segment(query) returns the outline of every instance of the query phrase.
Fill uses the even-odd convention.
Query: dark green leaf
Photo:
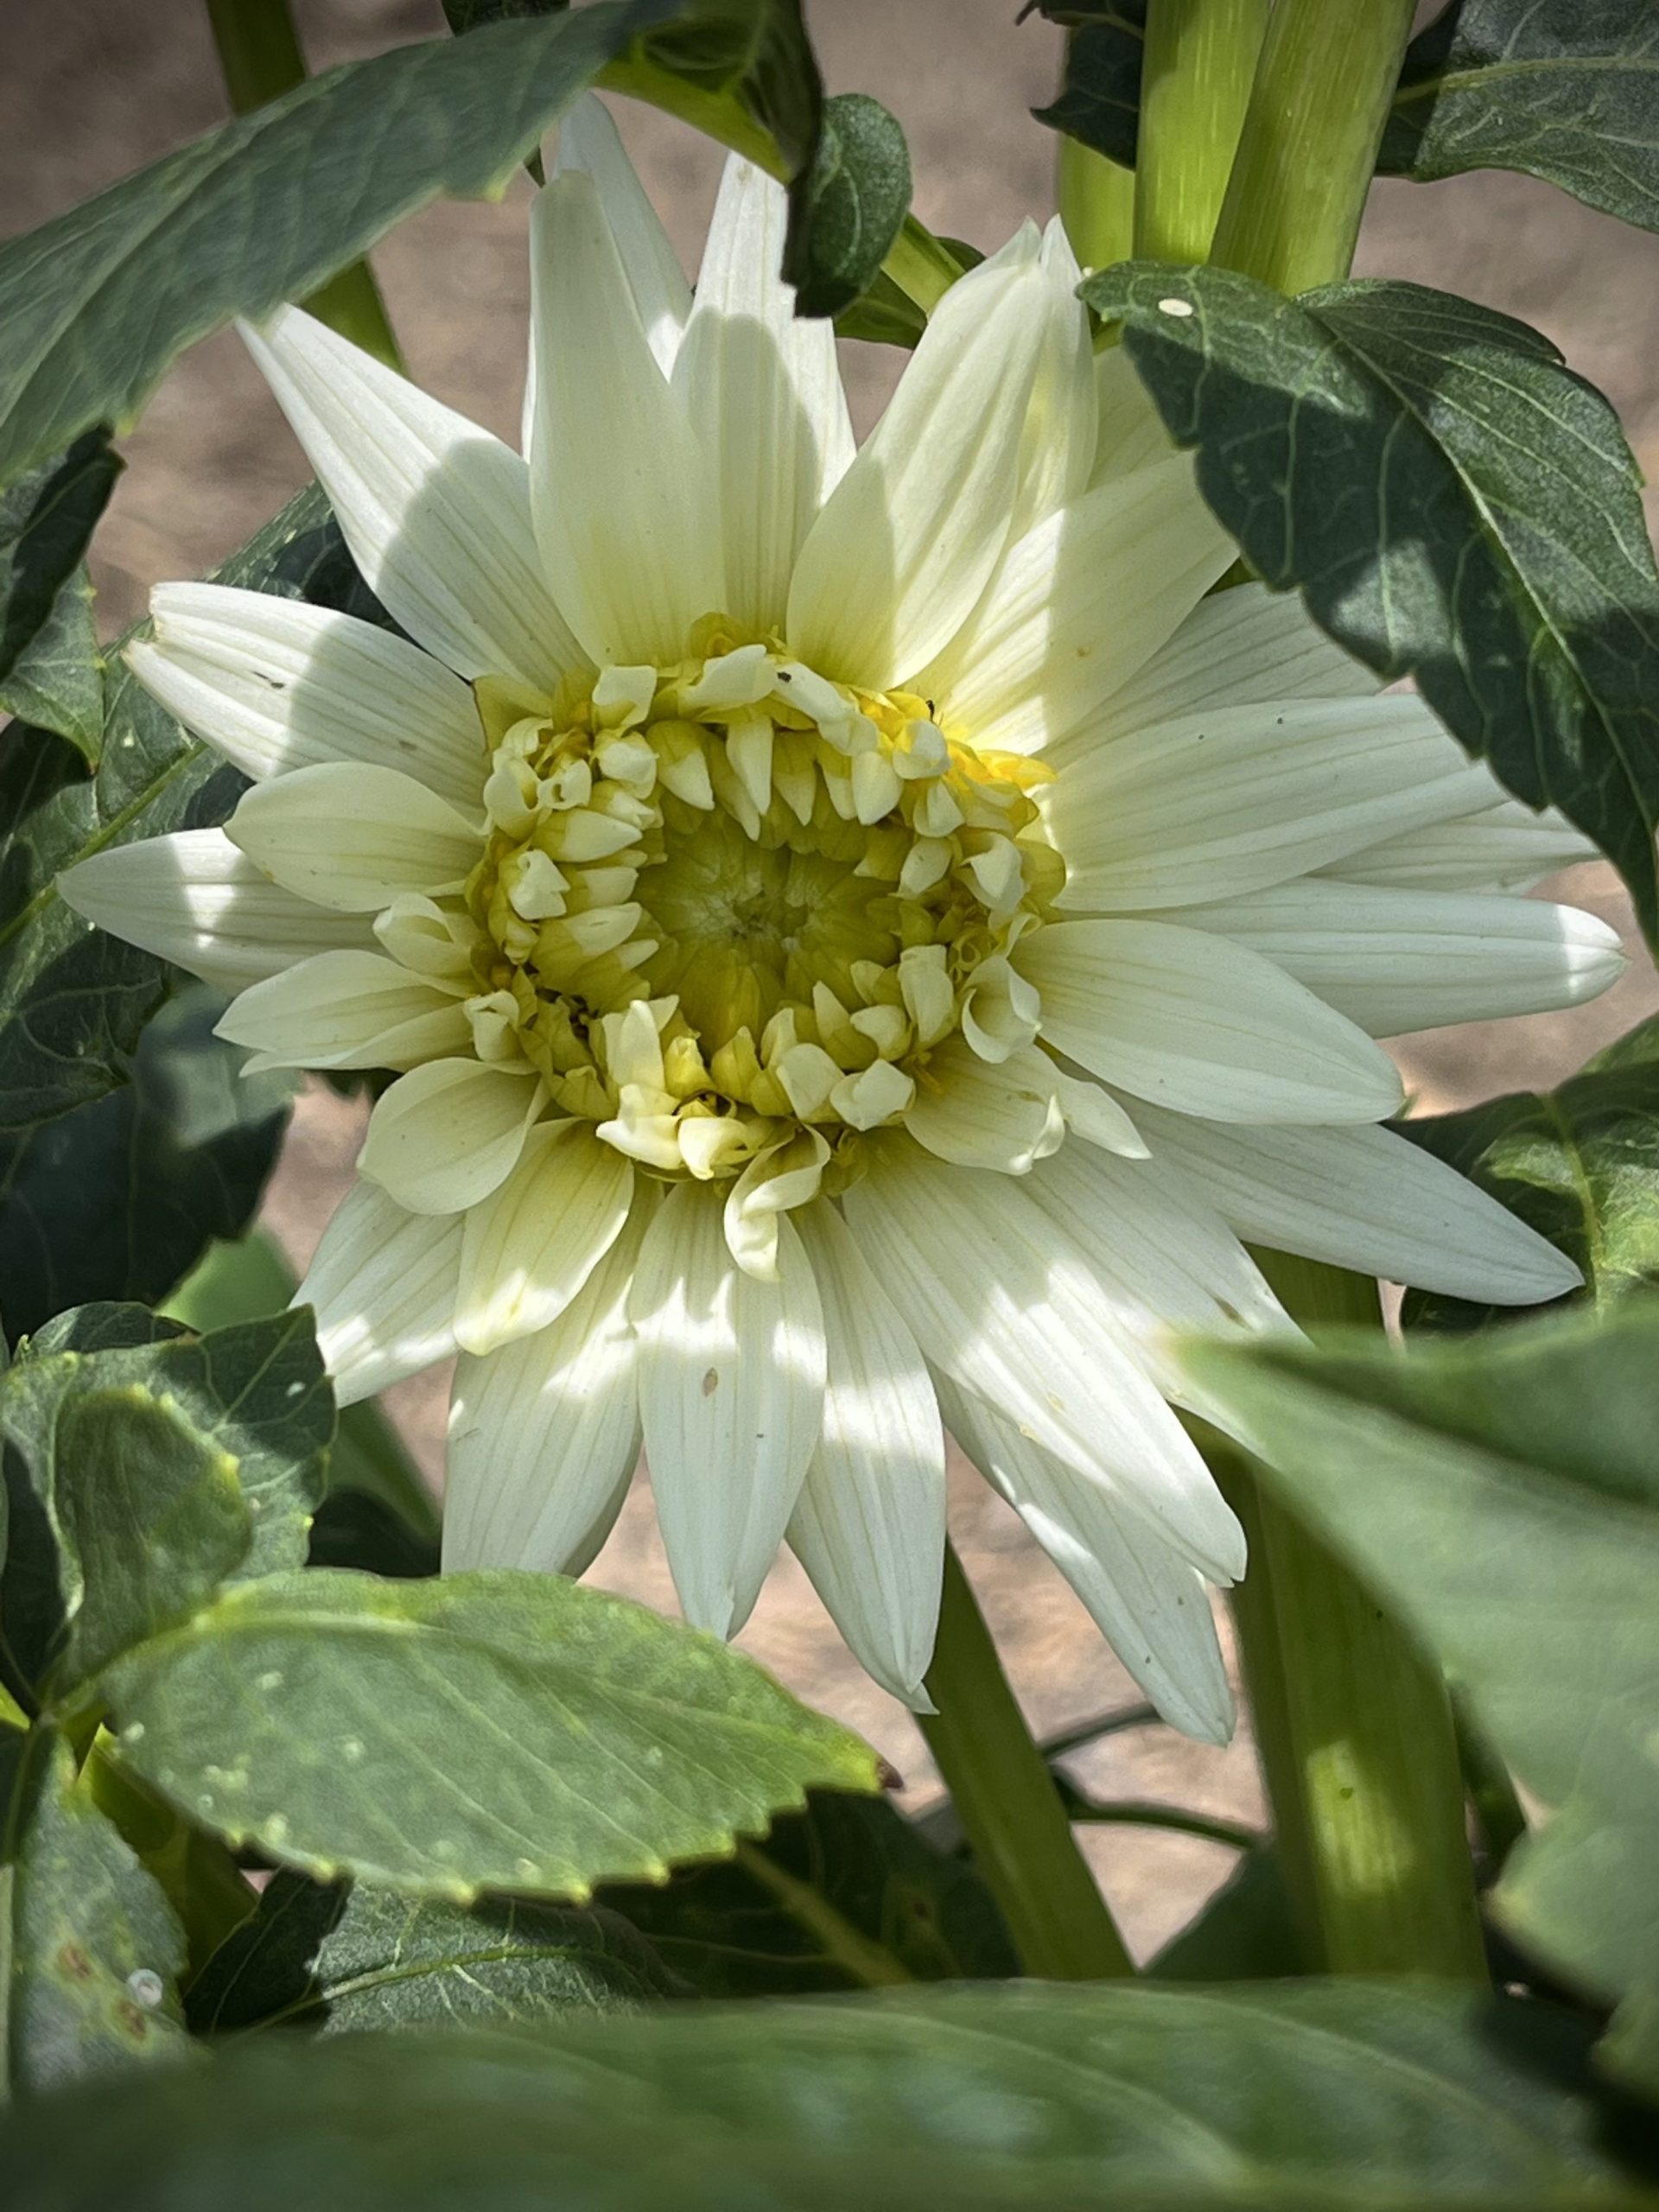
[[[1586,1274],[1585,1299],[1604,1306],[1633,1289],[1659,1286],[1659,1017],[1650,1018],[1552,1093],[1514,1093],[1458,1112],[1402,1122],[1400,1132],[1475,1181],[1575,1261]],[[1408,1327],[1475,1328],[1514,1312],[1414,1291],[1408,1294],[1402,1315]]]
[[[65,451],[40,463],[0,492],[0,704],[10,705],[3,686],[27,648],[48,624],[58,598],[80,567],[89,541],[123,464],[110,445],[106,429],[90,429]]]
[[[569,0],[443,0],[444,16],[452,31],[458,35],[493,22],[539,16],[560,12],[569,5]]]
[[[1126,321],[1128,350],[1178,443],[1198,448],[1198,481],[1207,501],[1272,588],[1298,588],[1319,626],[1387,680],[1411,676],[1461,743],[1529,805],[1558,804],[1624,874],[1649,939],[1659,938],[1655,826],[1659,818],[1659,584],[1641,507],[1639,480],[1616,415],[1535,331],[1468,302],[1395,280],[1330,285],[1291,302],[1236,273],[1129,263],[1089,280],[1083,294],[1104,319]]]
[[[1455,0],[1409,47],[1378,160],[1382,171],[1427,181],[1478,168],[1516,169],[1544,177],[1595,207],[1649,230],[1659,229],[1659,29],[1650,0]]]
[[[183,1961],[183,1938],[161,1891],[76,1779],[74,1761],[66,1744],[44,1727],[29,1738],[18,1774],[0,1881],[12,1955],[1,2044],[12,2086],[36,2091],[96,2074],[101,2094],[110,2073],[137,2062],[178,2056],[185,2044],[175,1982]]]
[[[801,1707],[742,1655],[629,1603],[552,1576],[494,1571],[398,1583],[314,1569],[229,1591],[214,1608],[118,1661],[101,1684],[117,1716],[119,1756],[207,1827],[327,1879],[343,1872],[412,1893],[467,1899],[482,1888],[582,1897],[601,1879],[662,1879],[671,1862],[719,1853],[802,1801],[808,1786],[874,1789],[874,1758],[855,1737]]]
[[[1586,1315],[1419,1346],[1407,1360],[1378,1338],[1333,1350],[1189,1348],[1185,1368],[1261,1441],[1294,1506],[1351,1561],[1452,1671],[1515,1777],[1554,1811],[1549,1824],[1512,1852],[1494,1898],[1503,1924],[1548,1965],[1598,1998],[1632,1996],[1649,2024],[1646,2050],[1615,2041],[1616,2055],[1650,2093],[1659,2089],[1656,1998],[1659,1994],[1659,1764],[1653,1753],[1659,1719],[1659,1300],[1635,1298],[1602,1322]]]
[[[416,1529],[379,1497],[360,1489],[333,1487],[319,1509],[311,1530],[308,1563],[315,1567],[351,1569],[393,1579],[418,1579],[437,1574],[441,1566],[440,1545],[434,1538]]]
[[[1472,1995],[1313,1983],[1235,1995],[1143,1987],[1021,1987],[711,2009],[677,2007],[655,2018],[584,2020],[533,2037],[342,2037],[323,2050],[289,2037],[264,2037],[205,2067],[42,2104],[17,2117],[7,2145],[11,2212],[119,2204],[125,2212],[528,2212],[532,2206],[683,2212],[914,2212],[920,2207],[1230,2212],[1249,2207],[1526,2212],[1637,2203],[1590,2145],[1593,2116],[1552,2072],[1561,2055],[1523,2008]]]
[[[905,136],[899,124],[879,101],[853,92],[832,99],[824,104],[822,131],[813,164],[794,188],[789,240],[782,273],[797,289],[797,312],[806,316],[836,315],[852,305],[873,283],[903,224],[912,198],[912,171]]]
[[[1138,150],[1138,115],[1144,54],[1147,0],[1102,0],[1102,5],[1044,5],[1039,12],[1050,19],[1071,26],[1060,92],[1052,105],[1032,111],[1038,120],[1078,140],[1124,167],[1134,168]]]
[[[657,1954],[702,1994],[715,1997],[810,1993],[924,1980],[1004,1978],[1019,1973],[1018,1957],[989,1892],[974,1869],[930,1845],[886,1800],[814,1793],[804,1813],[778,1821],[764,1841],[741,1844],[731,1863],[687,1870],[662,1888],[607,1889],[604,1898],[645,1933]]]
[[[648,79],[657,70],[681,81],[702,99],[734,102],[748,122],[775,142],[786,175],[793,179],[810,165],[817,145],[823,109],[822,84],[803,22],[800,0],[683,0],[668,25],[644,31],[634,51],[607,74],[606,82],[647,98],[658,97]],[[671,93],[662,103],[678,112],[683,104]]]
[[[0,682],[0,710],[12,713],[31,727],[67,739],[89,762],[95,763],[101,750],[104,717],[104,667],[92,609],[93,594],[89,574],[83,564],[61,588],[44,623],[22,649],[8,676]]]
[[[1158,1979],[1196,1982],[1278,1980],[1306,1972],[1295,1924],[1278,1858],[1271,1848],[1264,1846],[1243,1855],[1230,1878],[1193,1920],[1153,1959],[1145,1971]]]

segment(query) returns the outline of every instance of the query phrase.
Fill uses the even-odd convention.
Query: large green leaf
[[[98,642],[91,577],[84,563],[62,586],[41,626],[29,639],[0,685],[0,711],[10,712],[30,728],[66,739],[89,761],[95,763],[101,750],[104,724],[104,656]]]
[[[836,315],[851,306],[874,282],[909,211],[912,175],[904,131],[881,103],[863,94],[849,93],[832,99],[824,105],[822,132],[812,166],[798,188],[783,274],[797,289],[797,312],[809,316]]]
[[[1603,1307],[1632,1290],[1659,1286],[1659,1017],[1654,1017],[1609,1047],[1552,1093],[1513,1093],[1457,1112],[1402,1122],[1402,1133],[1476,1182],[1574,1260],[1585,1273],[1585,1299]],[[1468,1329],[1514,1315],[1514,1308],[1496,1308],[1414,1290],[1408,1294],[1402,1314],[1408,1326]]]
[[[1459,1681],[1499,1753],[1554,1817],[1513,1853],[1494,1896],[1503,1925],[1547,1963],[1597,1997],[1634,2000],[1615,2033],[1614,2062],[1659,2092],[1659,1300],[1640,1297],[1604,1319],[1582,1315],[1419,1347],[1408,1360],[1375,1338],[1338,1349],[1191,1347],[1186,1370],[1260,1442],[1294,1506],[1350,1559]]]
[[[1276,590],[1296,587],[1320,626],[1388,681],[1410,675],[1460,741],[1529,805],[1557,804],[1622,870],[1649,939],[1659,939],[1659,582],[1641,507],[1639,479],[1616,414],[1536,331],[1464,300],[1395,280],[1332,284],[1290,302],[1236,272],[1128,262],[1088,281],[1083,293],[1104,318],[1125,322],[1128,349],[1177,442],[1197,448],[1199,487],[1259,574]]]
[[[477,2021],[511,2025],[631,2008],[645,2000],[683,1993],[627,1921],[607,1910],[486,1899],[472,1908],[368,1889],[323,1885],[299,1874],[279,1872],[267,1887],[253,1916],[228,1937],[190,1987],[188,2016],[195,2032],[219,2034],[289,2023],[321,2033],[462,2024]]]
[[[804,1709],[741,1654],[630,1603],[550,1575],[469,1572],[435,1580],[385,1581],[344,1571],[315,1569],[238,1587],[188,1624],[125,1656],[104,1677],[121,1758],[207,1827],[326,1878],[343,1872],[416,1894],[469,1900],[480,1889],[584,1898],[601,1880],[662,1879],[672,1862],[720,1853],[802,1802],[808,1786],[874,1789],[875,1758],[855,1737]]]
[[[326,2047],[272,2037],[197,2069],[38,2104],[15,2121],[5,2146],[12,2212],[118,2203],[127,2212],[527,2212],[527,2207],[607,2207],[607,2212],[729,2212],[734,2204],[779,2212],[914,2212],[918,2206],[1210,2212],[1271,2207],[1389,2212],[1635,2205],[1590,2144],[1593,2116],[1552,2076],[1551,2021],[1481,1996],[1314,1983],[1235,1994],[1113,1986],[960,1991],[671,2012],[660,2018],[587,2020],[535,2037],[342,2037]]]
[[[702,1994],[713,1997],[805,1994],[925,1980],[999,1979],[1020,1973],[1017,1954],[988,1891],[971,1866],[937,1848],[883,1799],[816,1793],[803,1814],[779,1820],[765,1840],[741,1844],[732,1862],[684,1871],[664,1887],[608,1888],[603,1897],[645,1934],[664,1961]]]
[[[75,575],[123,464],[110,446],[107,431],[100,426],[77,438],[68,450],[45,460],[0,492],[0,705],[10,705],[3,686],[26,650],[48,621],[60,594]]]
[[[1659,28],[1650,0],[1455,0],[1409,47],[1379,156],[1380,170],[1428,181],[1477,168],[1515,169],[1546,178],[1593,207],[1650,230],[1659,229]]]
[[[1127,168],[1135,167],[1138,150],[1138,116],[1144,58],[1147,0],[1082,0],[1082,4],[1067,4],[1067,0],[1045,0],[1039,12],[1069,29],[1060,92],[1051,105],[1032,111],[1038,120],[1077,139]]]

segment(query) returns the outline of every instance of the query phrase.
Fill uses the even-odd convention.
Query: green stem
[[[947,246],[912,215],[907,214],[899,237],[883,263],[883,271],[925,315],[929,315],[964,271]]]
[[[1140,109],[1134,248],[1136,256],[1179,263],[1207,260],[1224,199],[1270,13],[1270,0],[1154,0],[1147,18]]]
[[[288,0],[204,0],[232,106],[238,116],[265,105],[304,82],[308,73]],[[365,260],[340,270],[303,303],[310,313],[388,365],[401,371],[404,365],[380,294]]]
[[[1128,257],[1133,250],[1136,182],[1135,174],[1070,137],[1059,139],[1057,186],[1058,209],[1068,239],[1085,272],[1100,270]]]
[[[1471,1713],[1455,1699],[1453,1711],[1461,1768],[1468,1795],[1474,1810],[1486,1859],[1488,1878],[1494,1878],[1516,1846],[1528,1834],[1529,1824],[1510,1773]]]
[[[1130,1975],[1133,1964],[1071,1828],[1062,1801],[1007,1682],[988,1627],[953,1548],[947,1546],[939,1631],[926,1687],[938,1711],[918,1718],[980,1868],[1000,1904],[1028,1974],[1049,1979],[1084,1980]]]
[[[1414,0],[1279,0],[1270,20],[1214,245],[1213,260],[1293,295],[1344,276],[1350,266],[1378,148],[1412,23]]]

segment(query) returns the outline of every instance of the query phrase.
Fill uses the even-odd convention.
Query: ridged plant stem
[[[1137,257],[1197,264],[1208,258],[1227,188],[1270,13],[1270,0],[1153,0],[1147,17],[1140,106],[1133,249]]]
[[[1129,257],[1133,251],[1136,175],[1072,138],[1063,135],[1058,140],[1057,204],[1065,233],[1084,270],[1098,270]]]

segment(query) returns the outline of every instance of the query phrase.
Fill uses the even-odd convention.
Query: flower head
[[[1242,1535],[1173,1410],[1166,1332],[1287,1327],[1242,1237],[1473,1297],[1531,1301],[1569,1287],[1569,1263],[1448,1170],[1380,1126],[1402,1094],[1376,1035],[1586,996],[1618,970],[1611,935],[1590,918],[1508,894],[1581,849],[1572,832],[1506,802],[1415,698],[1383,696],[1286,601],[1216,585],[1233,556],[1117,353],[1094,359],[1064,237],[1026,228],[944,299],[878,430],[855,458],[829,326],[797,321],[779,268],[784,195],[741,161],[728,166],[695,301],[601,110],[585,103],[533,213],[535,336],[525,461],[292,309],[248,339],[332,499],[354,559],[406,636],[285,600],[204,586],[164,586],[131,664],[156,696],[255,779],[226,827],[111,849],[64,879],[80,912],[237,992],[221,1028],[264,1065],[397,1071],[305,1285],[342,1399],[457,1353],[445,1559],[582,1571],[604,1541],[644,1439],[671,1563],[686,1614],[722,1635],[741,1625],[785,1535],[869,1671],[918,1702],[938,1605],[946,1422],[1065,1570],[1147,1690],[1180,1726],[1219,1738],[1231,1717],[1204,1586],[1243,1567]]]

